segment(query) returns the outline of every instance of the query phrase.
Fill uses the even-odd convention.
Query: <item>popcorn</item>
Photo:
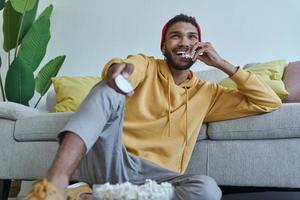
[[[172,199],[174,190],[173,186],[169,183],[165,182],[158,184],[154,181],[149,179],[146,179],[146,181],[144,185],[139,185],[141,186],[134,185],[128,182],[122,184],[118,184],[112,185],[108,183],[102,184],[104,185],[98,185],[100,184],[93,185],[93,195],[96,200],[159,200],[168,200]]]

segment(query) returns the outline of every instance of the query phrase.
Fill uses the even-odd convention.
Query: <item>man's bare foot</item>
[[[50,177],[46,179],[51,182],[55,187],[58,192],[58,193],[62,195],[64,199],[67,199],[67,195],[66,192],[68,184],[69,183],[68,178],[61,177],[59,178],[54,178]]]
[[[31,191],[25,196],[24,200],[35,200],[39,199],[50,200],[63,200],[65,199],[59,192],[53,184],[46,179],[42,179],[37,181],[33,184],[33,187]]]

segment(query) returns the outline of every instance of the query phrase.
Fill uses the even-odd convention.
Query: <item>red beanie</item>
[[[161,39],[161,43],[160,45],[161,51],[163,50],[163,46],[165,41],[165,36],[168,29],[170,25],[170,21],[168,21],[164,26],[162,30]],[[198,32],[198,37],[200,43],[201,41],[201,30],[199,25],[196,21],[196,28]]]

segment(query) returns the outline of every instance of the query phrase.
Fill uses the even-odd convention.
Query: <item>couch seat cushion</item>
[[[202,125],[202,126],[200,130],[199,134],[197,138],[197,142],[201,140],[207,139],[208,138],[207,133],[207,124],[205,123],[203,124]]]
[[[37,116],[28,117],[17,120],[15,128],[14,136],[17,141],[57,141],[57,135],[63,128],[74,112],[62,112],[60,113],[55,113],[41,114]],[[200,130],[197,140],[198,141],[208,138],[207,133],[207,124],[203,124]]]
[[[300,119],[299,115],[300,111],[300,103],[292,103],[290,104],[283,104],[281,108],[273,112],[255,116],[246,117],[234,120],[229,120],[217,122],[213,122],[208,124],[208,138],[216,140],[234,140],[269,139],[292,138],[300,138]]]
[[[43,114],[36,116],[28,117],[17,120],[16,123],[15,129],[14,136],[17,141],[56,141],[57,139],[57,135],[67,122],[73,113],[71,112],[67,112],[63,113],[51,113]]]

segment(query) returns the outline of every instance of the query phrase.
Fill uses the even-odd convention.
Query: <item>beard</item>
[[[185,64],[181,64],[175,61],[172,56],[170,52],[166,50],[164,54],[164,55],[166,59],[167,65],[168,63],[169,67],[171,67],[177,70],[186,70],[190,68],[196,61],[194,61],[191,59],[187,62]]]

